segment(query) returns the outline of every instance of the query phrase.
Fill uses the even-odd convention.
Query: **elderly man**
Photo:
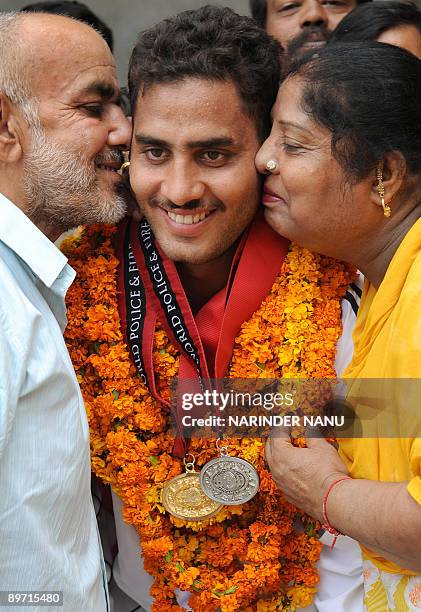
[[[76,275],[53,243],[63,231],[80,224],[117,222],[125,213],[125,202],[120,194],[121,180],[117,171],[121,165],[123,148],[130,137],[130,128],[118,104],[118,89],[113,58],[105,41],[89,26],[61,16],[5,13],[0,15],[0,310],[0,575],[1,605],[37,605],[46,610],[53,608],[68,611],[100,612],[108,609],[108,597],[101,550],[90,492],[90,472],[88,430],[83,402],[62,335],[66,322],[64,295]],[[32,591],[24,600],[15,592]]]
[[[318,48],[326,43],[330,33],[345,16],[357,5],[370,0],[341,0],[333,2],[326,2],[322,0],[250,0],[250,8],[252,15],[263,29],[279,41],[289,57],[301,54],[309,50]]]

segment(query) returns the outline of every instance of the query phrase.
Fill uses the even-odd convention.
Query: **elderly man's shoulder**
[[[23,261],[8,247],[0,240],[0,311],[5,314],[10,313],[11,318],[16,319],[19,313],[19,305],[24,306],[25,300],[25,285],[29,283],[30,279],[28,276],[29,271]],[[18,307],[18,312],[14,309]]]

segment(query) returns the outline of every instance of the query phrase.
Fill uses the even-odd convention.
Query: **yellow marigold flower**
[[[312,603],[316,588],[295,586],[295,587],[288,589],[287,594],[290,598],[294,607],[297,608],[301,608],[309,606]]]

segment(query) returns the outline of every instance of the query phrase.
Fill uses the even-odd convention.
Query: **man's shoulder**
[[[358,276],[348,287],[344,296],[342,300],[342,308],[346,311],[350,310],[355,316],[357,316],[361,300],[362,293],[364,281],[364,277],[361,272],[358,272]]]
[[[1,241],[0,242],[0,304],[7,306],[10,302],[11,295],[19,293],[23,278],[27,275],[26,265],[24,263],[10,248]]]
[[[352,336],[360,304],[364,280],[364,276],[359,272],[357,277],[348,287],[341,303],[342,313],[342,334],[338,341],[337,346],[335,362],[335,368],[338,375],[340,376],[351,360],[354,350],[353,338]]]
[[[10,249],[6,245],[0,241],[0,324],[1,330],[9,342],[19,345],[25,330],[29,330],[35,317],[37,316],[37,312],[30,298],[32,292],[36,292],[35,280],[26,264]]]

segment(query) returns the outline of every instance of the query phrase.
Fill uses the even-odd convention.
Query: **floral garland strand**
[[[181,611],[175,600],[174,589],[191,591],[190,606],[200,612],[215,612],[293,610],[311,604],[318,580],[316,566],[321,547],[316,534],[318,525],[285,500],[265,468],[263,442],[259,438],[232,440],[233,453],[251,462],[259,470],[260,491],[254,499],[242,506],[224,507],[212,520],[188,524],[165,513],[161,500],[163,484],[183,471],[180,460],[172,456],[173,439],[168,432],[168,409],[152,397],[140,380],[121,333],[117,301],[117,259],[111,242],[116,229],[106,226],[93,226],[78,238],[68,240],[62,247],[78,275],[67,296],[69,324],[66,331],[66,340],[84,396],[90,425],[93,470],[103,481],[110,483],[124,503],[124,519],[136,528],[141,540],[145,569],[155,578],[151,591],[154,612]],[[248,378],[313,377],[324,378],[335,377],[334,360],[336,344],[341,332],[340,299],[355,274],[344,265],[292,245],[270,293],[248,322],[244,323],[236,340],[229,372],[229,377]],[[162,329],[156,329],[153,358],[158,388],[163,397],[169,397],[170,380],[178,374],[178,353]],[[191,446],[199,468],[215,456],[214,440],[194,439]],[[304,529],[298,533],[294,527],[300,520]]]

